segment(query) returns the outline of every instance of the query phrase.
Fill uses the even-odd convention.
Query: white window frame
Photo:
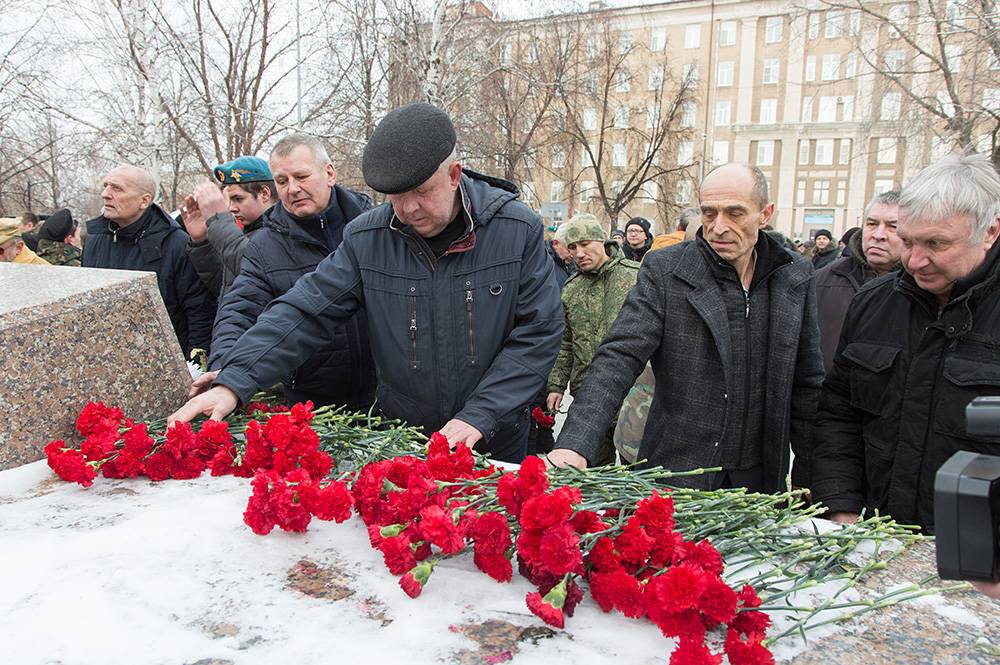
[[[726,100],[716,101],[714,112],[714,123],[716,127],[724,127],[731,124],[731,115],[732,105],[730,101]]]
[[[835,39],[841,37],[843,33],[843,23],[844,15],[843,10],[834,10],[832,9],[827,11],[825,19],[825,24],[824,37],[831,39]]]
[[[712,151],[712,160],[713,164],[718,165],[724,164],[730,162],[730,142],[727,140],[717,140],[713,142]]]
[[[773,166],[774,162],[774,154],[775,140],[760,140],[757,144],[756,166]]]
[[[834,159],[834,139],[817,139],[815,142],[815,153],[813,161],[814,165],[826,166],[833,165]]]
[[[690,24],[685,26],[684,41],[684,47],[687,49],[694,49],[700,47],[700,42],[701,24]]]
[[[824,54],[822,62],[822,68],[821,77],[823,81],[831,81],[840,79],[840,68],[841,58],[840,54]]]
[[[845,165],[850,163],[851,153],[851,147],[852,139],[841,139],[839,147],[838,164]]]
[[[550,202],[560,202],[563,200],[563,196],[565,192],[565,183],[560,180],[553,180],[550,185]]]
[[[808,165],[810,162],[810,140],[806,139],[800,139],[799,143],[798,158],[798,165]]]
[[[583,127],[585,131],[593,131],[598,129],[598,119],[597,108],[589,107],[583,110]]]
[[[781,42],[783,37],[783,31],[784,17],[780,16],[772,16],[766,18],[765,25],[765,43],[769,44]]]
[[[627,166],[628,160],[626,144],[622,143],[613,143],[612,160],[612,166],[622,168]]]
[[[877,164],[896,164],[898,155],[898,139],[894,137],[885,137],[877,139]]]
[[[719,46],[722,47],[731,46],[735,45],[736,41],[737,24],[736,21],[721,21],[719,27]]]
[[[719,61],[717,68],[716,87],[733,87],[735,70],[735,63],[732,61]]]
[[[773,84],[778,84],[780,80],[780,60],[776,58],[767,58],[763,60],[762,84],[766,85]]]
[[[880,112],[879,119],[882,121],[895,121],[900,119],[902,103],[902,95],[898,92],[887,92],[882,95],[880,103]]]
[[[837,122],[838,97],[834,96],[822,96],[819,100],[818,112],[817,117],[817,122],[824,123]]]
[[[652,91],[659,90],[662,86],[664,78],[664,69],[663,65],[655,65],[650,68],[648,79],[647,89]]]
[[[678,142],[677,147],[677,165],[682,166],[693,163],[694,159],[694,145],[692,140],[683,140]]]
[[[775,98],[769,98],[760,100],[759,116],[758,120],[759,124],[777,124],[777,105],[778,100]]]
[[[621,105],[616,108],[614,115],[614,127],[617,129],[628,129],[630,126],[630,108],[626,105]]]
[[[696,120],[696,106],[694,102],[688,101],[682,104],[681,111],[680,126],[683,128],[690,128],[695,126]]]
[[[665,49],[666,39],[666,28],[662,27],[655,27],[651,29],[650,40],[650,51],[655,52],[660,52]]]
[[[806,82],[811,82],[815,81],[816,75],[816,55],[810,55],[806,58],[804,78]]]

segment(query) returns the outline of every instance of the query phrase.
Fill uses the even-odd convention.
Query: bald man
[[[87,222],[88,239],[83,249],[81,265],[87,267],[156,272],[160,292],[179,343],[187,358],[193,348],[209,349],[216,306],[215,300],[202,283],[187,258],[188,236],[176,221],[155,203],[156,181],[148,171],[134,166],[120,166],[109,172],[103,181],[101,195],[103,204],[101,216]]]
[[[784,489],[792,448],[796,456],[795,484],[807,487],[813,418],[823,377],[812,266],[800,256],[794,256],[762,230],[773,215],[766,179],[758,168],[739,164],[726,164],[707,175],[700,188],[701,227],[694,242],[679,244],[648,254],[621,311],[593,359],[585,381],[576,394],[550,460],[552,464],[585,467],[595,461],[602,440],[630,388],[650,360],[655,378],[655,391],[637,457],[676,471],[721,466],[721,472],[674,479],[673,484],[704,488],[745,487],[753,491],[775,492]]]

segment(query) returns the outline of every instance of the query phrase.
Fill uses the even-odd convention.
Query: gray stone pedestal
[[[190,376],[152,273],[51,266],[0,264],[0,414],[0,470],[42,458],[44,445],[51,439],[79,440],[73,423],[80,410],[90,400],[121,407],[127,416],[140,420],[165,416],[185,402]]]

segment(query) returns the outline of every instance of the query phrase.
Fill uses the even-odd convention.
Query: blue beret
[[[431,177],[453,150],[456,144],[456,132],[451,120],[446,112],[428,103],[420,102],[400,107],[388,113],[376,127],[365,148],[362,160],[362,173],[367,184],[376,191],[385,194],[400,194],[419,186]]]
[[[216,166],[213,171],[216,179],[222,185],[242,184],[252,182],[271,181],[273,177],[266,161],[258,157],[252,156],[242,156],[223,164]]]

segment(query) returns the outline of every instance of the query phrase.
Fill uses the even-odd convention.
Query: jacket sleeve
[[[533,224],[527,235],[520,268],[519,295],[514,325],[505,342],[463,407],[454,417],[471,425],[481,432],[487,442],[495,434],[498,422],[501,417],[528,404],[543,386],[557,356],[564,324],[559,290],[553,272],[553,265],[545,250],[542,224]]]
[[[207,221],[207,237],[220,262],[222,273],[220,280],[222,291],[228,290],[235,278],[240,272],[242,257],[248,238],[236,224],[234,216],[229,211],[211,216]]]
[[[810,466],[814,435],[813,426],[824,373],[819,331],[817,303],[814,276],[809,282],[803,313],[803,322],[797,349],[789,414],[789,437],[794,457],[792,472],[792,484],[797,487],[811,487]]]
[[[573,450],[593,463],[597,456],[600,444],[618,413],[627,393],[661,344],[664,327],[664,285],[660,282],[667,269],[663,264],[667,253],[657,252],[649,255],[639,271],[636,285],[629,293],[618,316],[598,350],[571,405],[556,446]]]
[[[813,448],[810,461],[812,499],[824,504],[832,511],[860,512],[864,504],[865,453],[862,435],[863,414],[851,405],[850,382],[850,362],[841,354],[850,341],[856,315],[854,304],[849,308],[831,370],[823,383],[815,423]]]
[[[212,337],[212,328],[218,302],[201,280],[183,249],[178,253],[180,259],[175,278],[177,291],[187,324],[187,336],[188,348],[184,349],[185,357],[189,356],[191,349],[200,348],[210,352]],[[185,246],[187,242],[185,233]]]
[[[546,393],[557,392],[561,393],[565,391],[572,373],[573,361],[573,350],[572,331],[568,319],[565,315],[565,304],[563,304],[565,326],[559,350],[555,363],[549,375],[545,389]]]
[[[220,361],[221,371],[215,382],[231,388],[243,403],[247,403],[260,386],[271,385],[313,355],[332,338],[337,328],[363,307],[363,293],[358,265],[348,235],[337,250],[321,262],[314,271],[300,278],[292,289],[272,302],[247,331],[236,339]],[[225,300],[227,304],[239,297],[239,283],[246,275],[242,272]],[[243,266],[247,266],[250,252],[245,252]]]
[[[210,370],[219,370],[224,357],[244,332],[250,329],[270,302],[280,294],[275,292],[267,278],[268,269],[262,250],[258,244],[251,240],[246,245],[238,274],[231,287],[224,294],[215,321],[212,340],[212,350],[208,365]]]
[[[216,252],[208,241],[196,242],[189,240],[186,247],[187,257],[199,278],[213,296],[219,296],[223,278],[222,271],[222,265]]]

